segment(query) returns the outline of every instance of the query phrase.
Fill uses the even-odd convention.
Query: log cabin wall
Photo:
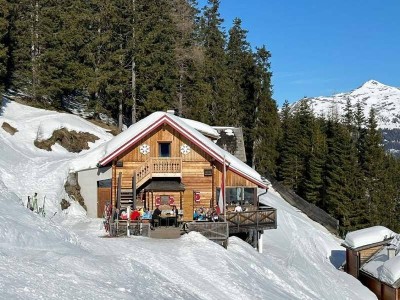
[[[193,209],[200,207],[210,207],[213,200],[216,205],[215,194],[215,189],[221,186],[222,175],[223,169],[222,164],[216,162],[214,167],[213,158],[208,154],[186,138],[169,125],[162,125],[145,137],[113,161],[112,196],[114,206],[116,202],[118,174],[122,172],[122,189],[132,189],[132,174],[150,158],[159,158],[159,142],[170,143],[170,158],[180,158],[182,161],[182,174],[181,182],[186,186],[182,196],[184,220],[192,220],[193,216]],[[258,187],[255,184],[233,172],[228,167],[226,175],[226,187],[236,186],[249,187]],[[144,154],[140,152],[140,145],[149,145],[149,154]],[[190,152],[185,154],[181,152],[181,146],[186,145],[190,147]],[[193,192],[200,192],[200,202],[195,202],[193,196]],[[212,174],[205,174],[205,169],[209,170]],[[117,167],[117,162],[122,163],[122,166]]]

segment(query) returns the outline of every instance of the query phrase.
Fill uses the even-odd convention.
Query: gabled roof
[[[229,170],[247,179],[262,188],[267,188],[266,183],[262,181],[260,174],[246,164],[218,146],[214,142],[210,140],[179,117],[165,112],[156,112],[132,125],[125,131],[116,136],[105,145],[104,150],[105,154],[98,164],[100,166],[105,166],[118,156],[131,147],[147,135],[166,123],[221,164],[225,161]]]

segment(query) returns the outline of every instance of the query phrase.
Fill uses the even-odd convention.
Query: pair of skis
[[[45,195],[43,199],[43,203],[42,207],[39,207],[38,210],[38,214],[43,216],[44,218],[46,214],[45,211],[45,205],[46,197]]]
[[[36,213],[44,217],[45,217],[46,213],[45,212],[45,206],[46,196],[44,196],[43,201],[42,207],[38,207],[37,204],[37,200],[35,200],[36,206]],[[30,196],[28,196],[27,208],[31,210],[32,211],[34,211],[35,206],[33,202],[32,204],[31,201]]]

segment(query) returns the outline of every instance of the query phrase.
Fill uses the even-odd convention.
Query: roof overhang
[[[200,141],[188,130],[173,120],[168,114],[164,114],[157,120],[151,125],[144,130],[140,132],[133,137],[101,160],[98,165],[101,166],[105,166],[118,156],[141,140],[145,136],[159,127],[166,124],[170,125],[174,129],[217,161],[222,164],[227,164],[227,169],[248,180],[256,185],[261,188],[267,188],[267,184],[259,180],[246,174],[242,171],[231,166],[228,161],[226,161],[224,157]]]
[[[178,192],[185,191],[185,186],[181,183],[177,181],[173,180],[152,180],[144,189],[145,191],[152,192],[163,192],[161,191],[170,192]]]
[[[371,248],[378,246],[383,246],[389,243],[393,238],[390,238],[383,241],[375,243],[362,246],[355,248],[353,248],[348,245],[344,243],[341,244],[344,248],[355,251],[360,251]]]

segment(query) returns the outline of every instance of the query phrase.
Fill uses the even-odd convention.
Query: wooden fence
[[[326,212],[320,208],[313,204],[308,202],[299,196],[293,191],[276,180],[270,176],[266,175],[267,179],[272,183],[273,187],[282,197],[287,202],[300,210],[310,218],[315,221],[319,223],[328,229],[331,233],[337,234],[339,227],[339,221],[331,216]]]
[[[276,209],[268,206],[263,209],[251,211],[237,212],[227,212],[226,216],[226,220],[229,225],[229,229],[230,233],[237,232],[253,230],[277,229],[277,214]]]
[[[130,222],[129,227],[130,235],[150,237],[150,223],[134,222]],[[110,226],[110,236],[116,237],[121,236],[127,236],[128,225],[126,220],[120,220],[117,222],[111,223]]]
[[[187,233],[188,232],[194,231],[198,232],[207,238],[213,241],[223,245],[225,248],[227,245],[227,240],[229,236],[229,230],[227,222],[189,222],[185,224],[186,228]]]

